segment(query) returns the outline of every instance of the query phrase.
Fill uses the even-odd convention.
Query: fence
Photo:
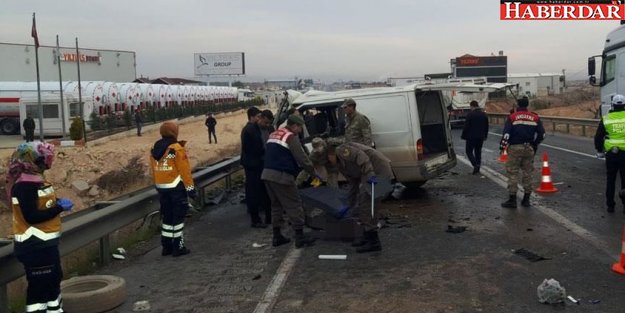
[[[92,242],[99,241],[100,263],[107,263],[110,258],[110,249],[109,234],[121,228],[145,217],[153,213],[158,202],[156,189],[148,188],[120,201],[111,201],[109,206],[101,208],[97,206],[70,215],[63,219],[63,233],[59,247],[62,257]],[[205,188],[223,179],[225,180],[226,190],[231,189],[231,175],[240,169],[240,158],[237,156],[199,170],[193,174],[195,185],[198,189],[199,203],[203,206],[205,202]],[[0,313],[8,313],[8,303],[7,284],[19,278],[24,275],[23,267],[17,260],[13,253],[13,244],[6,241],[4,246],[0,246]]]
[[[541,121],[542,121],[546,131],[559,132],[570,134],[580,135],[585,137],[594,135],[594,134],[599,123],[598,119],[571,118],[548,116],[540,116]],[[506,113],[488,113],[489,121],[493,124],[503,124],[509,115]],[[589,130],[593,130],[590,133]]]

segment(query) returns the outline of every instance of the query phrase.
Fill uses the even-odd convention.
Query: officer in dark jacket
[[[601,120],[598,126],[594,141],[596,149],[598,153],[598,157],[605,157],[606,161],[607,178],[606,187],[606,197],[607,211],[611,213],[615,211],[615,199],[614,201],[616,177],[620,171],[621,183],[621,188],[625,189],[625,151],[625,121],[625,96],[616,94],[612,99],[612,108],[608,114]],[[623,203],[625,208],[625,199],[620,199]]]
[[[517,208],[517,202],[516,194],[518,189],[519,171],[523,173],[522,180],[522,184],[524,191],[524,195],[521,205],[525,207],[530,207],[530,197],[532,188],[533,160],[538,146],[544,138],[545,131],[542,123],[539,117],[536,113],[528,111],[529,100],[526,96],[517,101],[517,108],[516,112],[510,114],[504,126],[503,137],[500,143],[500,148],[501,152],[508,145],[508,151],[509,159],[506,165],[508,184],[509,199],[500,206],[507,208]]]
[[[25,131],[26,136],[25,140],[27,141],[25,142],[30,142],[34,141],[34,137],[35,123],[34,119],[29,115],[27,115],[27,117],[23,122],[23,127]]]
[[[466,140],[466,153],[473,167],[472,175],[479,173],[481,165],[481,152],[483,143],[487,138],[489,127],[489,123],[487,115],[479,107],[478,102],[474,100],[470,102],[471,111],[467,114],[463,131],[461,137],[462,139]]]
[[[268,226],[263,223],[259,215],[263,197],[266,197],[266,192],[264,184],[261,179],[261,175],[264,167],[264,159],[265,149],[261,134],[261,130],[259,124],[261,117],[261,111],[255,107],[250,107],[247,112],[248,122],[241,132],[241,163],[244,168],[245,174],[245,189],[247,209],[251,219],[251,227],[256,228],[265,228]]]
[[[205,126],[206,126],[208,130],[209,144],[212,144],[212,139],[214,139],[216,145],[217,143],[216,132],[216,128],[217,122],[212,113],[208,113],[205,122]]]

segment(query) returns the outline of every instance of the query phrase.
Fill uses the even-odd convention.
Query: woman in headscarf
[[[51,185],[44,180],[43,172],[51,167],[54,157],[54,146],[41,142],[20,143],[10,160],[7,178],[7,191],[13,212],[14,251],[17,258],[24,266],[28,283],[26,305],[26,312],[63,312],[60,285],[62,278],[62,272],[58,247],[61,228],[60,212],[72,210],[73,204],[69,199],[62,198],[58,199]]]

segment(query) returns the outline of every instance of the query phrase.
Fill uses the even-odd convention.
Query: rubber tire
[[[8,118],[3,120],[0,123],[0,132],[4,135],[11,135],[18,134],[20,129],[19,124],[19,122],[18,122],[13,119]]]
[[[127,297],[126,284],[125,280],[120,277],[109,275],[92,275],[88,276],[81,276],[75,277],[62,281],[61,288],[63,304],[63,308],[66,313],[100,313],[109,311],[123,304]]]
[[[428,180],[423,180],[425,181],[409,182],[405,183],[405,186],[409,189],[414,189],[422,187],[427,181]]]

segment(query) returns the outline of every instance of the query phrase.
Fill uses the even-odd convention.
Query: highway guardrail
[[[596,130],[600,120],[598,119],[577,118],[573,118],[550,116],[540,116],[546,131],[558,132],[562,132],[570,134],[581,135],[585,137],[594,135],[594,131],[589,133],[588,130],[592,129]],[[487,113],[492,124],[503,124],[509,115],[508,113]]]

